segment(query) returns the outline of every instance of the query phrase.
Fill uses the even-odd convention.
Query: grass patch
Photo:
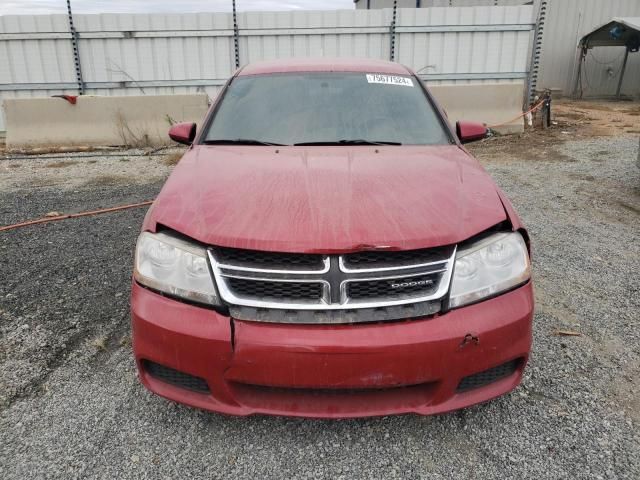
[[[105,336],[101,336],[96,338],[91,341],[91,345],[97,350],[102,351],[106,351],[107,349],[107,339]]]
[[[640,215],[640,208],[634,206],[620,201],[619,200],[618,204],[627,210],[632,212],[638,215]]]
[[[173,166],[177,164],[182,157],[183,156],[183,152],[174,152],[176,153],[171,153],[166,155],[161,159],[162,163],[168,166]]]
[[[121,185],[130,183],[130,178],[124,175],[102,174],[89,179],[83,184],[86,186],[106,186]]]

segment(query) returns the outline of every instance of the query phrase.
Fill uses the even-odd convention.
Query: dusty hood
[[[281,147],[257,147],[195,146],[179,163],[162,190],[145,222],[145,228],[152,230],[159,223],[208,244],[241,248],[298,252],[341,252],[373,247],[390,247],[396,249],[416,249],[459,242],[504,220],[506,215],[492,180],[477,162],[455,145],[427,147]]]

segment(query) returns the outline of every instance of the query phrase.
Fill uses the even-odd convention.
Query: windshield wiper
[[[284,144],[270,142],[252,139],[245,139],[239,138],[237,139],[205,139],[202,143],[206,145],[254,145],[277,146],[283,146]]]
[[[399,142],[389,142],[374,140],[353,139],[353,140],[344,139],[344,140],[323,141],[315,142],[308,142],[294,143],[293,145],[297,147],[301,147],[307,145],[403,145]]]
[[[307,142],[295,143],[294,146],[314,146],[337,145],[403,145],[399,142],[383,141],[378,141],[362,139],[340,139],[342,140],[330,141],[319,141]]]

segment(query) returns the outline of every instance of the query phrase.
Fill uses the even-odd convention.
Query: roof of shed
[[[632,36],[640,34],[640,17],[614,17],[611,21],[604,25],[583,36],[579,43],[579,46],[585,46],[589,48],[599,46],[625,46]],[[615,39],[609,33],[616,25],[620,25],[625,30],[619,38]]]

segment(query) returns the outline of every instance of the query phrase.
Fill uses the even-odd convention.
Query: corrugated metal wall
[[[533,0],[426,0],[426,2],[431,3],[431,6],[447,6],[457,7],[480,6],[514,6],[519,5],[532,4]]]
[[[542,60],[538,88],[560,88],[566,95],[571,94],[577,66],[577,44],[581,37],[615,17],[630,16],[640,16],[640,0],[550,0],[546,23],[544,27]],[[586,69],[583,83],[585,96],[599,96],[615,94],[625,47],[598,47],[589,51],[586,61]],[[630,53],[622,93],[632,95],[640,95],[640,53]]]
[[[534,0],[417,0],[397,0],[397,4],[398,8],[413,8],[419,6],[420,8],[439,7],[459,7],[482,6],[511,6],[531,4]],[[393,6],[394,0],[359,0],[356,4],[356,8],[362,9],[390,8]]]
[[[427,78],[431,82],[459,83],[524,81],[527,76],[529,57],[528,53],[533,37],[533,8],[529,6],[518,7],[431,8],[427,9],[399,9],[397,44],[397,61],[410,66]],[[433,30],[428,34],[408,25],[433,25]]]
[[[559,89],[566,95],[570,95],[573,90],[577,66],[577,42],[581,37],[615,17],[628,16],[640,16],[640,0],[547,0],[548,6],[543,38],[540,73],[537,85],[539,90],[546,88]],[[589,52],[583,77],[583,85],[585,96],[607,96],[615,93],[624,54],[624,48],[596,48]],[[499,5],[521,5],[525,3],[532,4],[537,15],[541,0],[421,0],[420,4],[423,8],[434,7],[453,7]],[[640,96],[640,54],[630,54],[622,90],[623,94]],[[393,0],[370,0],[370,8],[383,8],[393,4]],[[367,0],[360,0],[357,4],[357,8],[366,8]],[[414,4],[415,0],[399,0],[399,4]]]
[[[82,72],[88,95],[165,94],[204,91],[213,97],[235,69],[232,14],[223,13],[200,13],[196,14],[122,14],[74,15],[74,23],[79,35],[79,48]],[[526,78],[529,48],[533,34],[534,11],[532,6],[512,7],[399,9],[396,27],[396,60],[415,69],[430,82],[464,83],[471,82],[521,82]],[[238,15],[241,64],[264,59],[312,56],[353,56],[388,59],[390,55],[390,29],[392,9],[350,10],[315,12],[245,12]],[[0,94],[4,97],[31,97],[76,92],[76,78],[69,26],[65,15],[0,17]],[[0,131],[4,129],[0,118]]]

